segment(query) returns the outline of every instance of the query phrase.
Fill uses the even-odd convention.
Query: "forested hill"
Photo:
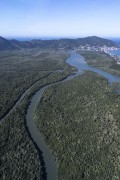
[[[95,36],[90,36],[92,37],[80,38],[78,39],[78,43],[79,42],[83,45],[88,44],[92,46],[92,45],[99,46],[104,46],[105,45],[109,47],[115,46],[118,45],[114,42],[110,40],[102,38]]]
[[[38,47],[43,48],[61,48],[70,49],[75,47],[79,47],[81,45],[87,45],[85,44],[92,46],[105,46],[103,45],[110,47],[114,46],[117,47],[118,45],[118,44],[110,40],[101,38],[100,37],[92,36],[90,37],[74,39],[68,39],[50,40],[42,40],[38,39],[38,40],[24,41],[12,40],[8,40],[2,37],[0,37],[0,50],[7,50],[27,48],[34,48]]]
[[[0,36],[0,50],[9,50],[16,49],[16,46],[15,46],[8,40]]]

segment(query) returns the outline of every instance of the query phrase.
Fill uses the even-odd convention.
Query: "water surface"
[[[79,73],[80,71],[89,70],[98,74],[102,76],[108,80],[111,85],[113,82],[120,82],[120,76],[116,76],[101,70],[96,68],[92,67],[86,63],[85,58],[79,54],[75,52],[72,52],[70,58],[67,59],[67,63],[68,63],[72,66],[76,67],[78,69]]]
[[[56,180],[58,179],[57,174],[58,174],[57,169],[57,165],[53,156],[52,153],[49,148],[46,144],[44,140],[44,138],[40,133],[35,122],[34,113],[43,94],[45,90],[49,87],[53,85],[62,83],[68,81],[81,74],[84,73],[84,70],[89,70],[96,73],[101,75],[106,78],[109,82],[111,84],[114,82],[120,82],[120,77],[115,76],[111,74],[98,69],[92,67],[86,64],[84,57],[78,54],[74,51],[70,53],[72,55],[67,59],[67,63],[77,68],[78,70],[75,74],[68,77],[67,78],[56,83],[53,83],[49,85],[47,85],[42,88],[35,93],[32,98],[31,101],[30,105],[28,106],[26,118],[26,122],[29,132],[30,133],[32,138],[42,152],[45,165],[46,169],[47,177],[48,180]]]

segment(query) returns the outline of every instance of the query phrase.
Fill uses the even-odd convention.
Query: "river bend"
[[[113,74],[108,73],[96,68],[94,68],[88,65],[85,61],[84,57],[80,55],[74,51],[73,50],[70,54],[70,56],[66,61],[69,65],[74,66],[78,71],[74,74],[68,77],[67,78],[56,83],[54,83],[45,86],[36,92],[32,97],[29,105],[27,109],[25,126],[26,125],[27,126],[26,129],[28,131],[29,135],[34,143],[40,151],[42,154],[44,161],[48,180],[56,180],[58,179],[57,174],[57,165],[53,156],[51,152],[45,142],[43,137],[40,133],[35,122],[34,115],[35,110],[37,107],[38,103],[44,92],[47,88],[53,85],[61,83],[68,81],[81,74],[84,73],[85,70],[89,70],[96,73],[101,75],[107,79],[110,84],[111,84],[114,82],[120,82],[120,77],[112,75]],[[16,108],[25,96],[30,90],[39,80],[38,81],[25,91],[14,105],[4,117],[0,119],[0,123],[2,123],[7,116]]]
[[[70,65],[76,67],[78,71],[75,74],[68,77],[67,78],[56,83],[54,83],[45,86],[36,92],[31,99],[31,102],[29,106],[28,107],[26,117],[26,124],[28,128],[28,130],[32,138],[42,153],[45,164],[46,169],[47,177],[48,180],[56,180],[58,179],[57,174],[57,165],[53,156],[51,152],[45,142],[43,137],[40,133],[35,122],[34,113],[41,98],[45,90],[49,87],[53,85],[62,83],[68,81],[81,74],[85,71],[83,70],[89,70],[96,73],[101,75],[106,78],[109,82],[111,84],[114,82],[120,82],[120,77],[115,76],[109,73],[103,71],[99,69],[94,68],[88,65],[85,61],[84,57],[83,57],[75,52],[71,52],[71,54],[69,58],[65,61]]]

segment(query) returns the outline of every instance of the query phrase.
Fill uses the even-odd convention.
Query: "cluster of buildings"
[[[109,47],[105,46],[105,45],[101,47],[102,46],[91,46],[87,44],[84,46],[80,45],[78,48],[78,50],[83,50],[96,51],[101,51],[102,53],[102,51],[106,52],[114,50],[118,50],[118,48],[116,47]]]
[[[94,51],[98,51],[107,53],[113,57],[114,57],[118,65],[119,64],[120,66],[120,57],[113,55],[112,55],[111,51],[120,50],[120,48],[114,47],[109,47],[105,46],[105,45],[101,47],[102,46],[91,46],[87,44],[84,46],[80,45],[77,50],[83,50]]]
[[[118,60],[117,63],[118,64],[120,65],[120,60]]]

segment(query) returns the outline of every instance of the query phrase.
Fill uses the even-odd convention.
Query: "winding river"
[[[28,128],[28,130],[33,140],[37,145],[40,150],[41,150],[42,154],[45,164],[46,169],[47,177],[48,180],[56,180],[58,179],[57,174],[57,165],[52,154],[47,145],[46,145],[43,137],[38,130],[34,119],[34,114],[35,110],[37,107],[38,103],[44,92],[47,88],[53,85],[61,83],[68,81],[81,74],[85,71],[83,70],[89,70],[96,73],[101,75],[106,78],[109,82],[111,84],[114,82],[120,82],[120,77],[118,77],[103,71],[92,67],[88,65],[85,61],[84,57],[83,57],[75,52],[73,52],[75,51],[71,52],[70,56],[66,61],[68,64],[73,66],[77,68],[78,71],[75,74],[68,77],[67,78],[56,83],[53,83],[49,85],[47,85],[42,88],[35,93],[32,98],[31,101],[30,105],[28,107],[26,117],[26,124]]]
[[[96,73],[101,75],[106,78],[109,82],[111,84],[114,82],[120,82],[120,77],[115,76],[111,74],[98,69],[92,67],[88,65],[85,61],[84,57],[78,54],[74,51],[73,51],[71,52],[70,53],[70,57],[65,61],[70,65],[76,67],[78,71],[74,74],[68,77],[67,78],[56,83],[54,83],[45,86],[39,90],[32,96],[31,101],[27,109],[26,117],[26,121],[25,126],[26,124],[26,130],[27,130],[29,135],[36,146],[41,153],[42,151],[42,157],[44,161],[45,165],[45,170],[47,174],[47,180],[56,180],[58,179],[57,174],[57,165],[53,156],[47,145],[45,144],[43,136],[40,133],[37,128],[34,117],[34,112],[45,90],[49,87],[56,84],[62,83],[68,81],[81,74],[84,73],[84,70],[89,70]],[[2,123],[6,117],[10,115],[12,112],[19,104],[26,95],[30,90],[39,80],[35,83],[23,93],[14,105],[4,117],[0,119],[0,123]],[[61,73],[63,72],[61,71],[60,71]]]

